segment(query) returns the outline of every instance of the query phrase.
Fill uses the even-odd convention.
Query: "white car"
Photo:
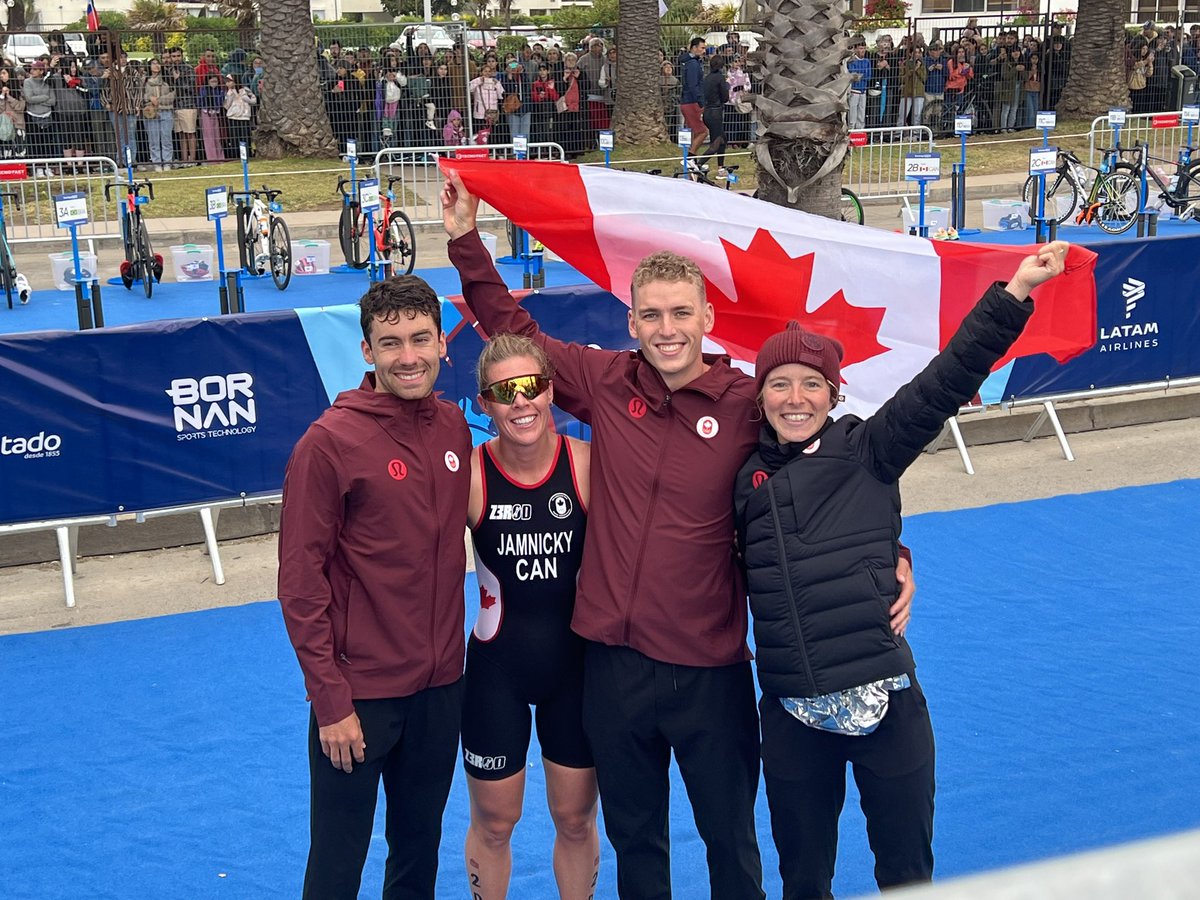
[[[82,33],[64,33],[63,37],[67,47],[74,55],[81,57],[87,57],[88,51],[86,39]]]
[[[40,34],[26,33],[17,33],[9,36],[3,52],[4,56],[23,65],[27,65],[40,56],[50,53],[49,47]]]
[[[432,51],[447,50],[452,49],[455,45],[455,40],[442,26],[418,24],[405,27],[400,36],[390,45],[394,48],[404,50],[406,45],[406,39],[409,34],[413,34],[413,42],[414,48],[422,43],[428,45]]]
[[[748,52],[757,51],[759,43],[764,38],[761,34],[750,31],[738,30],[739,43],[746,46]],[[707,45],[718,49],[726,44],[728,31],[712,31],[703,36]]]

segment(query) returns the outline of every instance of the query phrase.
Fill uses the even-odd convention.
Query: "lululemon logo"
[[[629,414],[635,419],[640,419],[645,416],[647,409],[646,403],[640,398],[634,397],[629,401],[628,408]]]
[[[405,479],[407,475],[407,467],[400,459],[392,459],[389,463],[387,469],[390,476],[395,480],[399,481]]]
[[[458,471],[460,464],[459,459],[453,451],[447,451],[444,458],[445,464],[448,470],[453,473]]]
[[[697,434],[705,439],[711,439],[717,435],[719,431],[719,424],[715,418],[711,416],[705,416],[698,420],[696,427]]]
[[[768,473],[762,470],[756,470],[752,475],[752,485],[756,490],[762,483],[766,481],[768,477]]]
[[[819,438],[808,446],[804,448],[802,452],[807,455],[815,454],[819,450],[821,442]]]

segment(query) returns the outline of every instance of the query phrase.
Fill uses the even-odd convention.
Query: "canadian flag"
[[[458,171],[466,187],[601,287],[629,303],[631,275],[641,258],[663,248],[688,256],[699,264],[716,314],[712,340],[736,359],[752,363],[762,342],[795,317],[807,328],[839,337],[846,350],[842,371],[849,412],[868,415],[922,368],[950,338],[961,321],[993,280],[1007,280],[1033,248],[933,241],[809,215],[735,193],[681,179],[548,162],[443,160],[442,169]],[[1035,314],[1003,364],[1014,358],[1044,352],[1063,362],[1089,348],[1096,341],[1095,253],[1073,246],[1067,256],[1066,273],[1035,291]]]

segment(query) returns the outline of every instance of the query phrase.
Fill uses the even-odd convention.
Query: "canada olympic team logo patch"
[[[711,439],[717,435],[719,431],[719,423],[713,416],[704,416],[697,421],[696,428],[697,434],[706,440]]]
[[[387,468],[388,474],[395,480],[400,481],[405,479],[407,475],[407,467],[400,459],[393,459],[389,461]]]
[[[562,520],[570,516],[573,510],[573,505],[569,496],[562,492],[557,492],[549,499],[548,508],[550,513],[554,518]]]
[[[445,464],[448,470],[453,473],[458,471],[460,466],[459,458],[457,456],[453,451],[447,451],[444,458]]]

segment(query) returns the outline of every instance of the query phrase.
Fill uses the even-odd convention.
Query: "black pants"
[[[724,112],[723,107],[704,107],[702,114],[702,120],[709,132],[709,141],[707,146],[699,155],[699,162],[705,162],[716,154],[719,167],[724,167],[726,144],[724,125]]]
[[[779,853],[784,900],[826,900],[833,897],[831,890],[838,836],[838,819],[845,799],[846,763],[851,763],[867,823],[868,839],[875,858],[875,877],[880,889],[931,880],[933,869],[932,840],[935,783],[933,734],[924,697],[914,677],[912,687],[891,693],[888,712],[873,734],[862,736],[837,735],[807,726],[788,713],[776,697],[763,696],[761,703],[763,765],[774,839]]]
[[[713,900],[751,900],[765,897],[761,887],[761,862],[755,834],[754,807],[759,773],[758,728],[750,663],[705,669],[657,662],[632,649],[588,643],[584,672],[584,724],[595,758],[607,835],[616,852],[619,895],[627,900],[663,900],[671,897],[669,853],[669,766],[672,750],[680,769],[700,835],[706,845],[711,891]]]
[[[451,685],[431,688],[406,698],[354,701],[366,741],[365,763],[355,764],[350,774],[335,768],[321,750],[315,718],[310,716],[309,743],[311,790],[311,842],[303,893],[305,900],[356,900],[371,837],[379,782],[382,777],[386,799],[386,838],[388,846],[383,893],[384,900],[432,900],[434,896],[443,813],[456,764],[461,711],[462,679]]]

